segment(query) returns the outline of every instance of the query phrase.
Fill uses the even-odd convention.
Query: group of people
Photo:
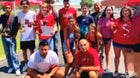
[[[29,9],[30,8],[30,4],[28,0],[21,0],[20,4],[22,9],[16,16],[11,13],[13,5],[11,3],[7,2],[4,4],[3,9],[6,12],[0,16],[0,22],[2,25],[2,32],[1,30],[2,41],[8,64],[9,68],[7,72],[10,73],[15,71],[16,75],[21,75],[19,63],[16,52],[16,40],[15,38],[19,29],[20,33],[20,47],[22,51],[25,64],[21,71],[23,72],[27,70],[27,74],[24,78],[50,78],[54,77],[61,78],[67,77],[74,78],[97,78],[105,73],[110,73],[109,66],[109,59],[110,61],[109,55],[111,44],[112,42],[114,49],[115,56],[114,58],[115,70],[113,74],[114,77],[117,77],[119,72],[118,68],[119,66],[119,60],[121,52],[123,53],[126,76],[131,77],[135,75],[134,64],[134,52],[140,52],[140,40],[139,35],[140,35],[138,23],[140,15],[138,8],[132,7],[136,9],[133,14],[131,9],[127,6],[123,7],[120,12],[120,17],[116,19],[114,15],[112,6],[106,6],[103,10],[101,3],[94,3],[94,12],[90,14],[88,5],[85,3],[81,5],[81,15],[77,16],[78,15],[76,9],[70,6],[70,0],[63,0],[64,7],[59,10],[57,14],[53,6],[54,0],[47,0],[39,5],[39,13],[37,14]],[[65,71],[61,69],[59,65],[58,52],[58,24],[60,25],[60,35],[62,50],[64,56],[65,66]],[[106,60],[104,71],[101,63],[101,59],[99,59],[98,52],[101,43],[103,43],[103,49],[105,53]],[[39,46],[38,50],[34,52],[35,47],[36,33],[39,38]],[[27,49],[29,49],[31,55],[28,61]],[[73,69],[70,71],[70,67]]]

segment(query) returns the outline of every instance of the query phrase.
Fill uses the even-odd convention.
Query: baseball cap
[[[13,8],[13,4],[10,2],[6,2],[2,5],[5,7],[10,6],[12,8]]]

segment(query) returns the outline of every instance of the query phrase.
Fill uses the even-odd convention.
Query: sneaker
[[[107,67],[107,69],[104,69],[104,73],[106,74],[110,73],[110,71]]]
[[[15,68],[9,68],[7,72],[10,73],[12,73],[14,69]]]
[[[25,72],[27,69],[27,65],[26,63],[22,69],[22,72]]]
[[[21,73],[20,70],[16,70],[16,74],[18,77]]]
[[[117,72],[119,71],[115,71],[113,74],[114,77],[117,77],[119,73]]]
[[[125,74],[125,78],[130,78],[129,73],[127,71]]]
[[[21,73],[20,70],[16,70],[16,72],[15,72],[18,77]]]

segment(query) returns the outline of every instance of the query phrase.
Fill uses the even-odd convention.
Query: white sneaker
[[[18,77],[21,73],[20,70],[16,70],[16,72],[15,72]]]
[[[118,71],[115,71],[113,74],[114,77],[117,77],[119,75]]]
[[[107,67],[105,70],[104,68],[104,73],[106,74],[110,73],[110,71]]]
[[[129,73],[127,71],[125,74],[125,78],[130,78]]]
[[[14,69],[15,68],[9,68],[7,72],[10,73],[12,73]]]
[[[27,69],[27,65],[26,63],[22,69],[22,72],[25,72]]]

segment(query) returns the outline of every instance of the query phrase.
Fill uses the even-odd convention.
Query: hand
[[[76,78],[80,78],[80,73],[78,72],[76,72]]]
[[[79,68],[79,73],[82,73],[83,71],[82,67]]]
[[[21,34],[22,33],[25,32],[25,29],[21,28],[23,29],[20,29]]]

